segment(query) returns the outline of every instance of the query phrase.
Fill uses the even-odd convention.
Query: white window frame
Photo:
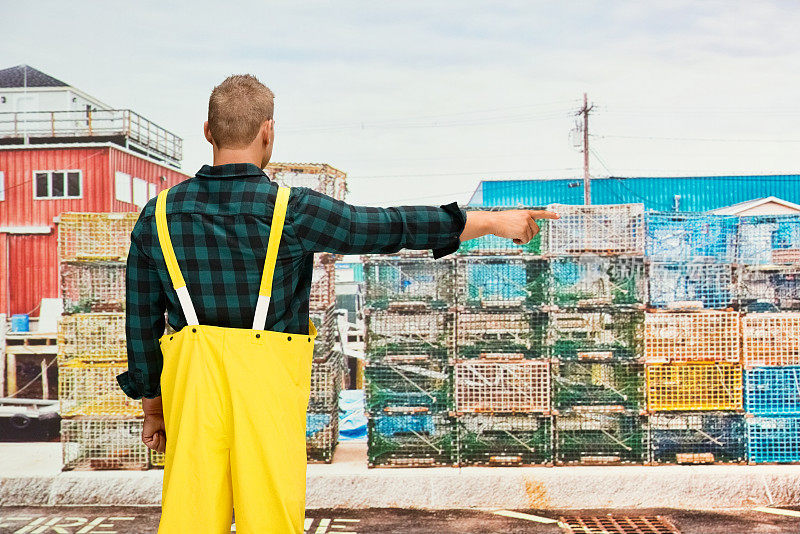
[[[0,171],[0,201],[4,201],[5,199],[5,176],[4,171]]]
[[[158,188],[157,184],[152,182],[148,182],[147,189],[148,187],[148,200],[153,198],[157,196],[158,192]]]
[[[66,200],[81,199],[83,198],[84,186],[83,173],[82,169],[51,169],[45,170],[41,169],[32,171],[33,191],[33,200]],[[52,173],[64,173],[66,179],[66,174],[71,172],[77,172],[79,176],[80,195],[76,196],[70,196],[65,194],[65,196],[53,197],[52,194]],[[37,196],[37,173],[48,173],[48,196]],[[65,181],[65,192],[66,194],[67,185]]]
[[[114,196],[115,200],[122,202],[128,203],[132,203],[133,199],[132,190],[132,176],[129,174],[122,171],[115,171],[114,180]],[[119,191],[119,182],[120,178],[124,178],[127,182],[127,198],[123,199],[118,195]]]

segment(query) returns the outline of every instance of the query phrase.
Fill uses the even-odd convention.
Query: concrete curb
[[[365,444],[344,444],[339,447],[333,464],[309,465],[307,473],[307,507],[356,509],[388,507],[423,509],[496,508],[527,509],[667,508],[698,510],[745,508],[762,505],[800,505],[800,465],[716,466],[646,466],[491,468],[366,468]],[[34,454],[29,447],[14,461],[13,455],[0,454],[0,505],[44,505],[160,505],[163,470],[129,471],[60,471],[60,449],[49,447]],[[24,459],[32,468],[20,463]]]

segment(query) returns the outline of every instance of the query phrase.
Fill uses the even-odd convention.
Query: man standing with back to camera
[[[383,208],[352,205],[305,187],[280,187],[262,171],[270,160],[274,143],[273,92],[251,75],[233,75],[212,89],[204,132],[213,149],[213,166],[205,165],[194,176],[164,191],[145,205],[133,229],[126,276],[126,325],[128,370],[116,377],[119,385],[129,398],[141,399],[145,416],[141,440],[151,449],[165,453],[160,533],[220,534],[229,532],[234,508],[237,532],[244,534],[303,533],[305,505],[305,413],[309,398],[311,364],[316,331],[308,316],[314,252],[349,254],[394,253],[402,249],[431,249],[435,259],[454,252],[462,241],[492,234],[526,244],[539,231],[535,219],[559,217],[545,210],[465,211],[453,203],[440,206],[402,206]],[[175,333],[164,335],[164,310]]]

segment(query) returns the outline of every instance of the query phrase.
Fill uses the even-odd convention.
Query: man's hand
[[[151,399],[142,397],[142,402],[144,414],[144,418],[142,436],[143,443],[149,448],[161,453],[165,452],[166,444],[166,436],[161,396]]]
[[[526,244],[540,231],[536,219],[558,219],[559,217],[555,212],[543,210],[514,209],[516,210],[486,211],[467,211],[467,222],[460,238],[461,242],[488,234],[493,234],[499,237],[512,239],[515,244]]]

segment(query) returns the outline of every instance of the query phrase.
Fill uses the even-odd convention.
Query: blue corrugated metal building
[[[706,211],[754,199],[773,196],[795,203],[800,203],[800,174],[785,175],[662,177],[620,177],[594,178],[591,182],[592,204],[644,203],[645,209],[689,211]],[[469,205],[480,206],[545,206],[552,203],[571,204],[583,204],[583,179],[554,179],[482,181],[469,201]]]

